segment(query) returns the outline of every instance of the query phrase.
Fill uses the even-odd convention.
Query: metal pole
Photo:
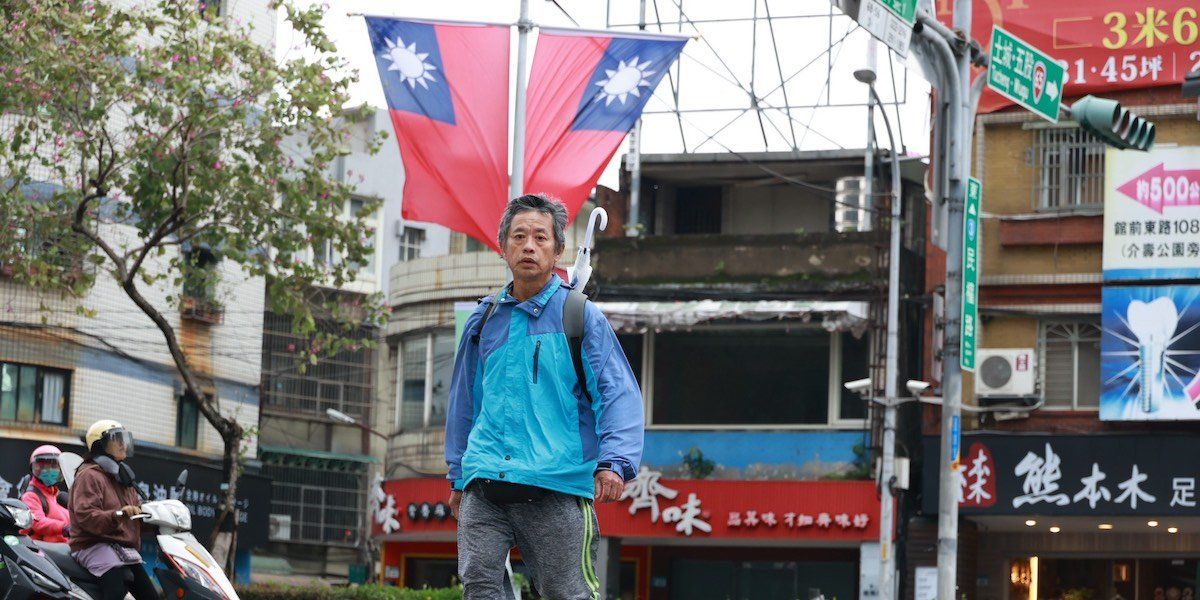
[[[961,417],[961,371],[959,361],[961,296],[962,222],[971,131],[966,122],[969,114],[969,55],[963,50],[957,57],[946,40],[944,28],[927,14],[921,14],[922,22],[928,26],[921,30],[921,39],[931,45],[936,66],[945,85],[938,90],[945,102],[946,118],[938,135],[941,139],[945,162],[942,166],[948,176],[948,189],[944,190],[948,213],[945,297],[946,318],[942,382],[943,401],[941,431],[941,455],[939,463],[939,503],[937,555],[939,599],[951,600],[957,597],[958,483],[956,475],[958,459],[958,434]],[[970,0],[956,0],[954,22],[955,28],[969,35],[971,16]]]
[[[523,195],[524,177],[525,172],[524,163],[525,130],[526,108],[526,67],[528,36],[529,32],[532,28],[532,24],[528,17],[528,0],[521,0],[520,9],[520,17],[518,23],[518,45],[514,117],[514,129],[512,159],[512,172],[510,176],[510,197],[515,198]]]
[[[889,259],[889,281],[888,285],[885,378],[885,405],[884,409],[880,488],[880,536],[881,568],[878,592],[880,600],[892,600],[895,592],[895,554],[892,545],[894,526],[893,486],[897,417],[898,387],[898,339],[902,197],[900,166],[895,138],[886,111],[881,107],[880,113],[883,117],[891,150],[891,211]],[[869,91],[877,103],[882,104],[872,84]]]
[[[861,198],[865,205],[860,207],[860,219],[865,211],[874,211],[875,205],[873,193],[875,154],[876,150],[874,124],[874,108],[876,104],[876,97],[872,82],[868,86],[867,111],[867,132],[866,147],[864,155],[864,180]],[[876,71],[877,40],[872,36],[868,40],[866,50],[867,54],[866,67],[873,75]]]
[[[629,211],[626,222],[626,236],[635,237],[639,234],[641,177],[640,158],[640,144],[642,121],[640,115],[629,136],[629,167],[631,176],[630,185],[630,196]],[[640,0],[638,30],[646,30],[646,0]]]

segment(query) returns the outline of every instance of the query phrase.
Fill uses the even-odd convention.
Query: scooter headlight
[[[218,583],[200,566],[178,556],[171,557],[175,563],[187,578],[195,581],[204,587],[222,597],[226,598],[225,594]]]
[[[16,506],[13,504],[5,504],[4,506],[12,516],[17,527],[22,530],[31,528],[33,523],[33,517],[31,512],[28,508]]]
[[[25,571],[35,583],[43,588],[51,590],[60,590],[62,587],[41,573],[32,568],[27,568]]]

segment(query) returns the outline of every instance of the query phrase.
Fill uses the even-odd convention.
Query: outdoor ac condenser
[[[1033,348],[1000,349],[987,348],[978,350],[975,378],[975,393],[977,397],[1027,397],[1036,395],[1036,352]]]

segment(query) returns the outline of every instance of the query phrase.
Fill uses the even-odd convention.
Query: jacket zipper
[[[535,385],[538,381],[538,368],[540,351],[541,341],[542,340],[538,340],[535,346],[535,351],[533,357],[533,376],[532,378]]]

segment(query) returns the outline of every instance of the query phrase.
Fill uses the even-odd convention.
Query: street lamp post
[[[326,408],[326,415],[332,420],[342,424],[354,426],[388,441],[388,436],[362,423],[355,418],[333,408]],[[371,516],[368,511],[365,530],[363,534],[363,545],[364,557],[367,561],[370,574],[368,581],[374,581],[374,570],[371,565],[374,561],[374,551],[370,540],[371,522]],[[387,476],[387,450],[385,445],[384,461],[382,465],[382,470],[385,480]],[[371,493],[370,477],[368,479],[368,499]]]
[[[874,69],[862,69],[854,72],[855,78],[868,86],[873,105],[878,105],[887,131],[891,152],[891,198],[888,295],[887,299],[885,376],[882,452],[880,468],[880,577],[878,593],[881,600],[891,600],[895,595],[895,554],[892,545],[895,520],[892,489],[894,476],[895,444],[895,432],[897,420],[898,337],[901,216],[901,190],[898,151],[890,122],[874,86],[876,75]]]

